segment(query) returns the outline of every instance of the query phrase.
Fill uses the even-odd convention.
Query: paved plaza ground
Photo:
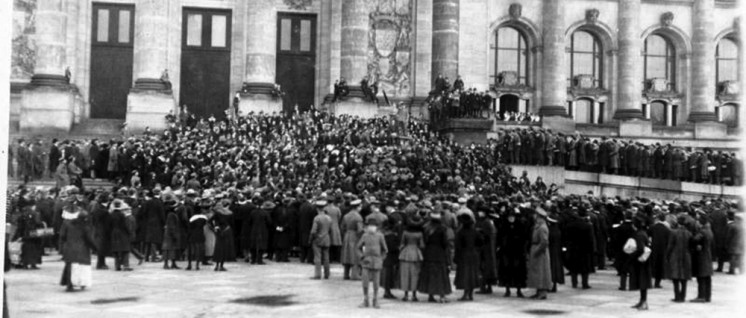
[[[684,303],[676,304],[670,301],[673,296],[671,281],[665,281],[663,289],[651,290],[649,294],[650,311],[642,312],[629,308],[637,301],[638,292],[622,292],[617,290],[618,282],[613,270],[601,271],[591,276],[592,290],[573,289],[566,285],[543,301],[502,297],[502,288],[492,295],[475,295],[475,301],[463,303],[455,301],[460,295],[460,290],[449,296],[449,304],[433,304],[425,302],[427,296],[420,296],[420,303],[404,302],[397,300],[381,300],[381,309],[358,309],[362,299],[360,283],[342,280],[342,267],[336,263],[332,267],[332,278],[328,280],[311,280],[313,269],[311,265],[287,263],[258,266],[241,262],[226,264],[227,272],[214,272],[211,268],[197,272],[181,270],[163,270],[160,263],[147,263],[130,272],[118,272],[111,270],[93,271],[94,285],[84,291],[68,293],[58,284],[63,264],[55,254],[45,257],[40,270],[13,270],[5,275],[11,317],[72,317],[76,318],[143,317],[374,317],[405,317],[410,318],[439,316],[454,317],[610,317],[744,317],[746,300],[742,292],[746,276],[734,276],[717,273],[713,280],[713,302],[709,304]],[[689,286],[688,299],[696,296],[696,284],[693,280]],[[404,294],[399,291],[393,291],[400,298]]]

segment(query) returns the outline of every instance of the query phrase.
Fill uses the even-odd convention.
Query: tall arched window
[[[602,50],[600,41],[593,35],[586,31],[579,30],[574,32],[571,36],[568,60],[569,71],[568,86],[572,86],[572,79],[578,75],[592,75],[594,80],[594,87],[602,88],[602,79],[603,75],[602,62]]]
[[[644,48],[644,80],[656,78],[665,78],[669,83],[671,90],[675,90],[675,48],[668,39],[658,34],[651,34],[645,39]]]
[[[734,81],[738,80],[738,59],[739,49],[737,43],[732,39],[727,37],[720,40],[716,49],[716,79],[718,84],[724,81]]]
[[[529,60],[528,47],[526,39],[522,33],[516,29],[511,27],[499,27],[495,33],[495,44],[492,48],[494,51],[495,58],[493,63],[495,76],[505,71],[510,71],[515,72],[517,76],[518,84],[528,85],[529,81],[528,76]]]

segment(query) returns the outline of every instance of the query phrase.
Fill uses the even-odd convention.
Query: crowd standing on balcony
[[[488,91],[480,92],[475,88],[465,88],[464,83],[460,76],[454,81],[453,85],[450,84],[449,78],[439,74],[435,81],[435,87],[430,93],[428,99],[428,108],[432,121],[441,121],[447,118],[487,118],[491,112],[493,101],[492,97]]]

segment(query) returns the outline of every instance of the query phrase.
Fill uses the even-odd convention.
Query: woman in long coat
[[[181,227],[176,206],[176,198],[173,196],[167,196],[164,203],[167,215],[163,234],[162,249],[162,254],[164,262],[163,269],[180,269],[175,263],[179,256],[179,250],[182,245],[182,238]],[[171,260],[171,266],[167,265]]]
[[[714,235],[711,229],[708,215],[702,213],[698,215],[699,230],[694,236],[692,242],[694,246],[693,259],[693,275],[697,280],[698,290],[697,297],[690,302],[710,302],[711,298],[711,280],[713,273],[713,267],[712,246],[714,246]]]
[[[287,197],[283,199],[283,203],[274,210],[272,216],[272,223],[275,228],[275,232],[273,244],[275,251],[276,262],[289,262],[288,255],[293,243],[293,234],[294,228],[292,227],[293,223],[292,215],[290,210],[292,207],[292,199]]]
[[[630,290],[640,290],[640,298],[638,303],[631,307],[641,310],[648,310],[647,299],[647,290],[652,287],[651,281],[652,279],[650,265],[648,260],[640,261],[639,258],[644,252],[644,248],[650,245],[650,241],[647,232],[647,221],[643,216],[638,216],[633,221],[633,228],[636,230],[632,236],[636,243],[636,250],[629,255],[628,267],[630,280],[629,284]]]
[[[479,253],[482,243],[482,239],[476,229],[474,229],[474,222],[468,214],[463,214],[458,217],[459,222],[462,226],[456,235],[455,242],[455,252],[454,261],[457,266],[456,269],[455,284],[456,288],[464,291],[460,301],[473,301],[473,289],[481,285],[480,278],[480,264]]]
[[[569,222],[564,230],[565,234],[564,237],[567,248],[567,260],[565,264],[570,273],[573,288],[578,288],[577,276],[580,275],[582,282],[582,288],[586,289],[591,287],[588,284],[588,276],[593,270],[594,236],[592,224],[586,219],[588,213],[583,206],[577,211],[577,215],[573,214]]]
[[[558,222],[555,218],[549,217],[547,219],[548,223],[549,237],[549,249],[551,273],[553,285],[550,292],[557,292],[557,284],[565,284],[565,274],[563,266],[562,251],[562,233]]]
[[[480,291],[476,293],[487,294],[492,294],[492,285],[497,284],[497,271],[496,248],[496,239],[497,231],[492,220],[486,216],[486,212],[482,209],[478,209],[477,214],[477,221],[476,228],[484,237],[484,241],[479,250],[481,282]]]
[[[546,222],[547,212],[540,208],[534,213],[535,220],[531,237],[531,244],[528,261],[527,286],[532,288],[536,288],[537,293],[530,298],[538,299],[546,299],[547,293],[552,286],[549,249],[549,231]]]
[[[111,179],[115,179],[118,174],[118,167],[119,165],[118,160],[119,154],[118,147],[116,143],[112,143],[109,149],[109,153],[107,167],[108,177]]]
[[[67,164],[66,160],[62,159],[57,166],[54,175],[56,183],[56,188],[63,188],[70,185],[70,177],[68,173]]]
[[[448,273],[449,251],[448,253],[449,243],[446,227],[441,223],[441,212],[430,212],[430,221],[424,226],[424,234],[425,246],[423,254],[423,265],[420,273],[418,289],[420,293],[429,294],[428,301],[446,303],[445,295],[451,294],[451,285]],[[434,295],[440,295],[439,301],[435,299]]]
[[[231,223],[232,212],[227,208],[223,201],[218,200],[213,210],[215,212],[210,221],[210,224],[215,234],[215,245],[213,257],[215,264],[215,271],[226,271],[224,264],[225,261],[235,261],[235,252],[233,234]]]
[[[23,199],[18,202],[22,212],[17,221],[18,226],[16,231],[12,240],[22,239],[21,252],[21,263],[24,268],[38,269],[37,265],[42,263],[43,245],[42,237],[35,236],[36,230],[43,228],[43,223],[40,214],[35,210],[34,201]]]
[[[661,288],[660,283],[662,279],[667,278],[665,275],[668,271],[666,265],[666,250],[671,231],[668,226],[669,226],[665,221],[665,214],[659,214],[657,222],[650,228],[650,234],[652,242],[651,253],[649,261],[651,265],[652,275],[654,278],[654,288]]]
[[[690,243],[692,236],[686,225],[687,220],[680,215],[676,223],[672,224],[672,230],[666,251],[666,258],[668,261],[668,277],[673,280],[675,297],[672,301],[677,302],[685,302],[686,294],[687,281],[691,279],[692,275],[692,267],[690,249]]]
[[[132,222],[128,222],[124,212],[131,208],[121,200],[117,199],[112,202],[111,223],[111,236],[110,249],[115,258],[115,270],[118,271],[122,270],[129,271],[133,270],[129,266],[128,255],[131,249],[131,242],[135,234],[135,229]]]
[[[567,137],[571,139],[570,140],[567,145],[567,149],[569,150],[569,155],[567,163],[567,167],[571,169],[571,170],[575,170],[578,166],[578,148],[577,139],[576,141],[574,137]]]
[[[161,261],[157,259],[156,252],[157,247],[162,245],[163,241],[163,231],[166,219],[165,208],[162,201],[151,191],[146,198],[141,207],[140,213],[143,213],[144,222],[143,226],[145,247],[145,262],[150,261],[154,262]]]
[[[74,284],[80,283],[83,289],[91,283],[90,271],[91,259],[91,250],[96,250],[96,244],[92,237],[92,233],[89,227],[88,215],[73,203],[65,207],[62,214],[63,223],[60,230],[60,243],[62,258],[65,263],[60,284],[67,287],[66,291],[73,291]],[[75,282],[72,281],[72,268],[74,264],[77,266],[88,266],[87,277]]]
[[[521,289],[526,287],[526,277],[527,273],[526,260],[526,255],[528,240],[528,232],[522,220],[520,220],[514,211],[509,211],[498,231],[500,238],[499,250],[498,254],[499,262],[498,276],[499,284],[505,288],[504,298],[511,295],[510,288],[516,288],[518,297],[522,298],[523,296]]]
[[[403,300],[408,301],[408,293],[412,291],[412,301],[418,301],[416,294],[418,286],[418,282],[423,256],[421,251],[424,247],[424,242],[422,230],[423,223],[421,218],[415,214],[409,220],[406,228],[403,233],[400,248],[399,258],[400,268],[400,287],[405,293]]]
[[[390,217],[384,224],[383,229],[383,233],[387,248],[387,252],[383,261],[383,267],[381,273],[381,285],[385,290],[383,298],[388,299],[395,299],[396,297],[391,293],[391,289],[396,289],[400,287],[399,266],[399,244],[401,241],[401,236],[397,222],[397,221]]]

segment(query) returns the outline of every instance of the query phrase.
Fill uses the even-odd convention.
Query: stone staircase
[[[118,138],[122,137],[121,126],[125,121],[122,119],[86,119],[73,126],[70,132],[66,133],[52,133],[48,132],[30,133],[15,131],[11,131],[10,136],[11,141],[19,138],[32,139],[51,140],[52,138],[77,140],[88,139],[101,139],[106,140]]]
[[[112,187],[116,186],[116,184],[105,179],[91,179],[83,178],[83,186],[87,189],[106,189],[110,190]],[[43,187],[48,189],[56,186],[56,182],[51,179],[43,179],[41,180],[33,180],[26,184],[26,187],[32,189],[38,187]],[[7,189],[15,189],[19,186],[23,184],[23,181],[18,179],[12,178],[8,178]]]

